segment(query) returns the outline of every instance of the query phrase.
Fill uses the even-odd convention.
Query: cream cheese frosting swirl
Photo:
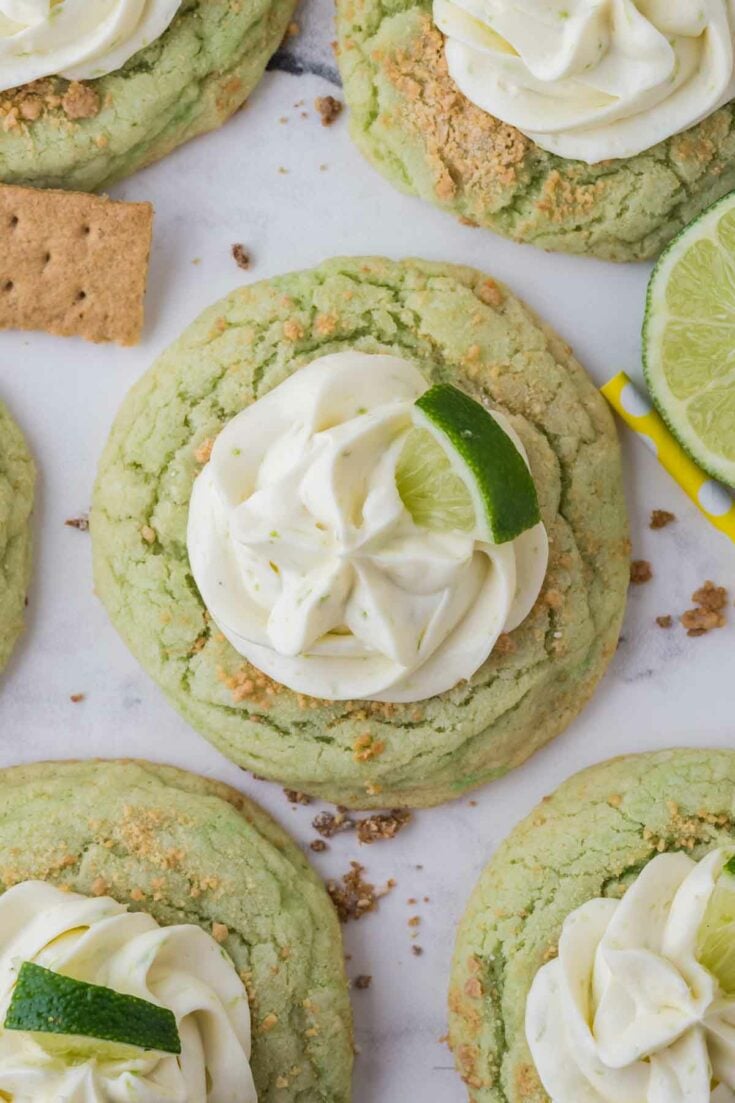
[[[93,79],[119,69],[136,53],[160,37],[170,24],[179,9],[181,0],[0,0],[0,91],[26,84],[41,78],[58,75],[74,80]]]
[[[18,970],[25,960],[74,978],[148,1000],[175,1013],[181,1042],[180,1056],[149,1052],[128,1060],[82,1060],[72,1065],[49,1053],[29,1033],[0,1029],[0,1095],[17,1103],[257,1103],[249,1062],[251,1039],[250,1015],[246,991],[231,961],[212,937],[196,925],[161,927],[147,913],[132,913],[109,897],[92,898],[65,892],[43,882],[27,881],[0,895],[0,1022],[4,1022]]]
[[[731,1103],[735,1100],[735,997],[723,993],[714,975],[698,961],[698,938],[705,914],[729,853],[719,848],[697,863],[682,853],[662,854],[651,860],[620,900],[594,898],[570,914],[563,924],[558,958],[540,968],[533,982],[526,1006],[526,1036],[539,1076],[553,1103]]]
[[[195,482],[190,502],[188,544],[191,569],[205,605],[229,642],[258,669],[297,692],[331,700],[370,699],[391,702],[417,701],[443,692],[472,676],[488,657],[499,635],[516,627],[527,616],[540,590],[549,556],[546,534],[541,523],[506,545],[479,543],[471,533],[429,531],[414,524],[397,491],[395,470],[407,434],[411,429],[415,401],[429,386],[415,366],[399,358],[348,351],[318,358],[231,420],[217,438],[209,462]],[[523,447],[505,417],[493,414],[521,451]]]
[[[733,41],[735,34],[735,0],[516,0],[434,0],[434,20],[446,37],[446,58],[451,76],[465,96],[486,111],[523,132],[539,146],[563,157],[593,163],[608,159],[630,157],[699,122],[735,96]]]

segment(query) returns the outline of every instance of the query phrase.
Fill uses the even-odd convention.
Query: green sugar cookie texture
[[[193,923],[216,935],[247,985],[252,1019],[252,1068],[259,1103],[349,1103],[352,1060],[351,1016],[338,920],[322,884],[292,840],[256,805],[230,787],[173,768],[145,762],[49,762],[0,770],[0,891],[24,880],[37,879],[87,895],[108,895],[136,911],[146,911],[161,925]]]
[[[588,699],[615,650],[628,585],[629,561],[618,442],[607,406],[567,347],[509,292],[477,270],[418,261],[354,258],[332,260],[315,269],[241,288],[203,314],[159,360],[124,402],[100,463],[91,518],[97,591],[127,644],[186,719],[226,755],[256,773],[341,804],[366,807],[435,805],[507,772],[564,729]],[[226,642],[208,616],[190,572],[186,541],[189,496],[218,432],[233,416],[314,358],[344,348],[412,359],[430,382],[448,382],[507,414],[528,455],[552,549],[548,572],[539,600],[526,621],[500,644],[475,677],[444,694],[414,705],[325,701],[302,697],[263,677]]]
[[[604,161],[594,167],[546,153],[510,125],[502,123],[465,98],[451,79],[445,62],[443,37],[432,21],[432,0],[402,0],[386,5],[377,0],[337,0],[338,58],[350,114],[351,135],[362,152],[396,187],[439,205],[461,219],[541,248],[596,256],[619,262],[653,258],[686,224],[712,202],[735,187],[735,104],[728,104],[700,124],[629,160]]]
[[[23,628],[25,604],[31,569],[31,537],[29,520],[33,504],[35,479],[35,468],[20,430],[0,400],[0,672],[6,664],[15,643]]]
[[[103,188],[162,157],[187,140],[221,125],[251,94],[287,30],[297,0],[183,0],[179,12],[165,33],[112,74],[76,86],[55,78],[27,89],[33,110],[24,112],[24,88],[0,94],[0,117],[15,123],[0,128],[0,182],[91,191]]]
[[[735,751],[673,750],[623,757],[591,768],[569,779],[510,834],[481,875],[459,929],[453,963],[449,998],[450,1044],[473,1103],[550,1103],[536,1072],[525,1037],[524,1020],[528,992],[539,968],[554,956],[564,918],[586,901],[599,897],[618,898],[649,861],[664,851],[683,851],[697,860],[716,847],[735,844]]]

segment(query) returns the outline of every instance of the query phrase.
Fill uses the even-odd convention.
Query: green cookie
[[[136,385],[121,409],[100,464],[91,518],[97,591],[129,647],[183,715],[227,756],[257,773],[344,805],[368,807],[437,804],[508,771],[565,728],[590,696],[615,649],[628,585],[627,531],[617,437],[607,406],[566,346],[507,291],[477,270],[418,261],[353,258],[328,261],[319,268],[241,288],[203,314]],[[470,682],[419,704],[336,703],[306,698],[267,681],[230,646],[211,623],[190,573],[186,541],[189,496],[212,440],[232,416],[319,355],[348,348],[393,354],[413,360],[430,381],[451,382],[507,412],[529,455],[553,551],[543,593],[526,621],[502,643]]]
[[[90,191],[102,189],[162,157],[189,139],[220,126],[253,91],[286,31],[297,0],[182,0],[180,11],[163,35],[130,59],[122,69],[85,84],[84,96],[92,101],[92,117],[69,118],[64,106],[70,83],[57,77],[44,82],[40,98],[34,86],[27,86],[31,103],[47,105],[36,119],[24,116],[22,95],[17,93],[19,120],[17,125],[0,129],[0,180],[9,183]]]
[[[544,249],[592,255],[615,261],[631,261],[655,257],[672,237],[709,204],[735,187],[735,104],[727,105],[700,124],[631,159],[603,162],[593,167],[546,153],[512,127],[500,122],[463,97],[451,78],[445,62],[443,37],[432,21],[432,0],[405,0],[384,4],[377,0],[337,0],[338,54],[346,98],[351,110],[351,132],[362,153],[399,189],[416,194],[466,220],[518,241],[532,243]]]
[[[338,922],[324,888],[295,844],[261,809],[232,788],[173,768],[142,762],[44,762],[0,771],[0,881],[5,889],[23,880],[38,879],[87,895],[109,895],[136,910],[148,911],[160,924],[195,923],[211,933],[215,923],[228,928],[224,947],[248,982],[253,1026],[252,1068],[259,1102],[349,1103],[352,1056],[351,1016]]]
[[[31,570],[31,535],[29,521],[34,499],[35,468],[20,430],[14,422],[4,404],[0,401],[0,672],[6,664],[15,643],[23,627],[25,603]]]
[[[450,986],[450,1044],[473,1103],[550,1103],[540,1083],[525,1039],[524,1020],[527,995],[538,969],[553,956],[565,916],[593,897],[618,897],[649,861],[664,851],[683,850],[697,860],[716,847],[735,841],[735,751],[675,750],[619,758],[591,768],[569,779],[510,834],[481,875],[459,929]]]

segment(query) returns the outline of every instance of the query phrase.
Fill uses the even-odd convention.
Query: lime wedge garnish
[[[148,1050],[177,1054],[182,1051],[175,1015],[170,1011],[143,999],[61,975],[30,962],[24,962],[21,967],[4,1024],[5,1029],[32,1033],[48,1052],[74,1060],[95,1056],[101,1059],[129,1059],[132,1053]]]
[[[698,959],[716,978],[723,991],[729,995],[735,995],[735,858],[731,858],[725,866],[722,874],[712,894],[698,933],[697,950]]]
[[[536,489],[529,470],[517,447],[495,418],[478,403],[453,386],[442,384],[429,389],[415,404],[415,427],[408,434],[396,467],[396,483],[400,497],[417,525],[438,532],[473,532],[479,540],[499,544],[512,540],[539,522],[540,516]]]
[[[735,191],[705,211],[678,236],[661,257],[650,279],[643,332],[644,373],[654,402],[677,439],[703,469],[731,487],[735,487]]]

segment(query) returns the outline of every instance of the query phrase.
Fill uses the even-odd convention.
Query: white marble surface
[[[330,92],[329,15],[324,0],[318,0],[282,64],[328,74],[270,72],[245,110],[220,132],[197,141],[115,190],[118,197],[153,200],[157,211],[145,340],[135,351],[99,348],[37,335],[0,334],[0,391],[28,433],[41,470],[36,527],[37,556],[27,633],[5,676],[0,693],[0,765],[43,758],[132,755],[171,762],[238,785],[265,805],[306,845],[315,806],[291,809],[279,787],[255,781],[226,761],[181,721],[125,650],[91,591],[89,536],[65,527],[64,520],[87,511],[97,457],[125,391],[199,310],[240,283],[318,262],[333,253],[412,255],[475,264],[510,284],[567,338],[599,384],[620,368],[638,373],[639,334],[647,267],[620,267],[541,253],[460,225],[417,200],[397,194],[352,150],[344,118],[325,130],[313,110],[313,97]],[[675,745],[728,746],[733,744],[735,608],[725,629],[691,640],[680,627],[661,631],[653,617],[686,610],[692,591],[708,577],[735,590],[735,548],[703,520],[646,451],[624,431],[626,474],[635,557],[650,558],[656,574],[652,583],[632,590],[620,651],[593,702],[567,733],[511,776],[446,808],[421,812],[397,839],[361,849],[350,835],[338,836],[314,862],[324,875],[340,875],[356,857],[376,884],[395,876],[399,885],[374,914],[345,928],[350,974],[372,973],[372,988],[353,993],[359,1048],[355,1081],[355,1103],[401,1103],[410,1096],[431,1103],[460,1103],[466,1096],[444,1045],[446,981],[456,921],[481,867],[513,823],[572,771],[614,754]],[[242,274],[229,256],[232,242],[243,242],[253,253],[252,271]],[[672,509],[678,523],[652,533],[646,523],[653,507]],[[408,918],[420,914],[421,957],[412,956]],[[85,693],[83,704],[69,702],[74,693]]]

